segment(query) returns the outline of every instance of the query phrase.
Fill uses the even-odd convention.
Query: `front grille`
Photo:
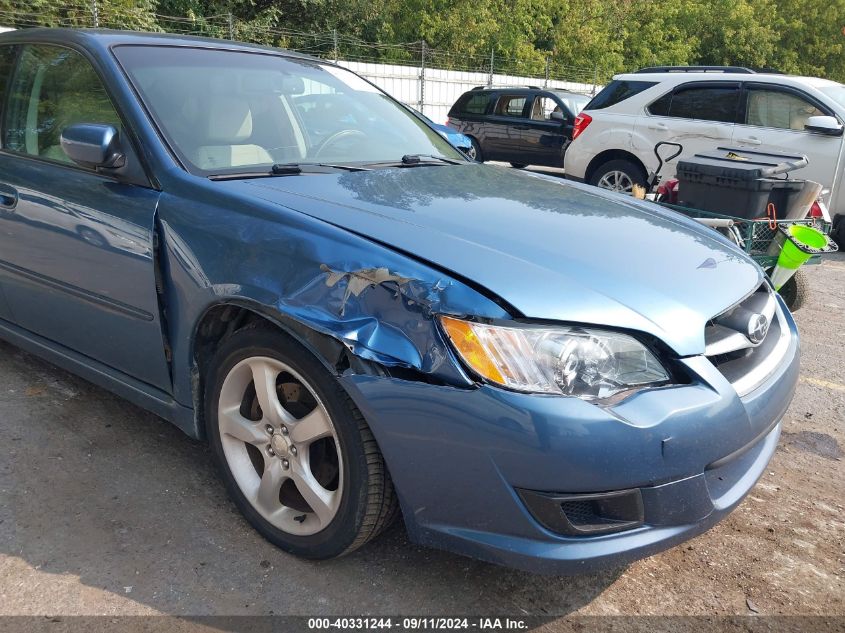
[[[767,284],[763,284],[757,290],[740,302],[711,320],[705,328],[705,354],[712,363],[734,387],[740,396],[746,395],[755,389],[775,372],[789,348],[789,329],[782,311],[771,289]],[[763,337],[759,339],[760,329],[753,326],[762,315],[769,324]]]
[[[572,524],[578,526],[602,523],[601,519],[595,510],[594,502],[590,501],[566,501],[561,504],[561,509]]]

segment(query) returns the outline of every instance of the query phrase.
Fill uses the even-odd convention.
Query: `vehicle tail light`
[[[823,217],[823,213],[818,201],[814,201],[810,209],[809,217],[814,218]]]
[[[575,117],[572,138],[573,141],[585,130],[592,121],[592,117],[585,113],[580,113]]]

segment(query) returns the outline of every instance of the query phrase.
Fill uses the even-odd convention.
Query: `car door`
[[[0,49],[0,105],[5,101],[6,93],[6,87],[14,70],[18,47],[14,45],[2,45]],[[13,213],[17,202],[17,195],[14,189],[5,185],[0,182],[0,220]],[[0,275],[0,321],[13,322],[13,316],[6,295],[2,275]]]
[[[532,164],[562,167],[564,151],[568,144],[574,118],[560,101],[547,94],[537,94],[529,107],[530,115],[526,123],[527,128],[523,134],[523,142],[525,155],[525,162]],[[567,137],[567,125],[570,133]]]
[[[153,254],[153,228],[159,192],[150,187],[133,184],[73,164],[61,148],[60,137],[65,126],[81,122],[107,124],[117,127],[127,148],[129,134],[94,66],[80,52],[57,45],[22,45],[3,109],[3,142],[0,151],[0,189],[15,197],[15,205],[0,217],[0,275],[17,326],[163,390],[170,390],[169,370],[165,356],[155,280]],[[131,151],[126,161],[138,159]]]
[[[485,159],[519,162],[525,162],[525,156],[524,133],[527,129],[529,96],[525,93],[505,93],[500,94],[497,99],[492,112],[487,118],[485,126],[485,137],[486,141],[483,147]]]
[[[742,118],[733,133],[733,145],[751,150],[805,154],[809,160],[808,167],[790,173],[790,177],[813,180],[828,188],[832,187],[842,142],[842,136],[830,136],[803,129],[809,116],[836,116],[829,108],[803,91],[788,87],[756,82],[747,82],[744,87]]]
[[[655,100],[646,107],[646,112],[637,119],[637,133],[633,135],[634,152],[639,156],[648,157],[650,169],[655,167],[654,146],[662,141],[680,144],[683,148],[681,155],[662,168],[661,175],[664,179],[674,176],[677,162],[703,151],[710,151],[730,143],[740,107],[740,83],[724,81],[697,81],[679,85],[672,91]]]

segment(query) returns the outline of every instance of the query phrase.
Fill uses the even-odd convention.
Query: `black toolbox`
[[[800,180],[776,177],[807,165],[807,156],[776,153],[769,153],[733,148],[719,148],[713,152],[704,152],[678,162],[677,170],[679,205],[742,218],[753,218],[766,217],[768,204],[774,204],[776,213],[786,213],[790,197],[803,189],[804,181]]]

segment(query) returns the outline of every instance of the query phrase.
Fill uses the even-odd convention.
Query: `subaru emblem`
[[[754,314],[749,319],[747,329],[747,333],[749,340],[756,344],[761,343],[765,338],[769,328],[769,321],[765,315],[761,314]]]

